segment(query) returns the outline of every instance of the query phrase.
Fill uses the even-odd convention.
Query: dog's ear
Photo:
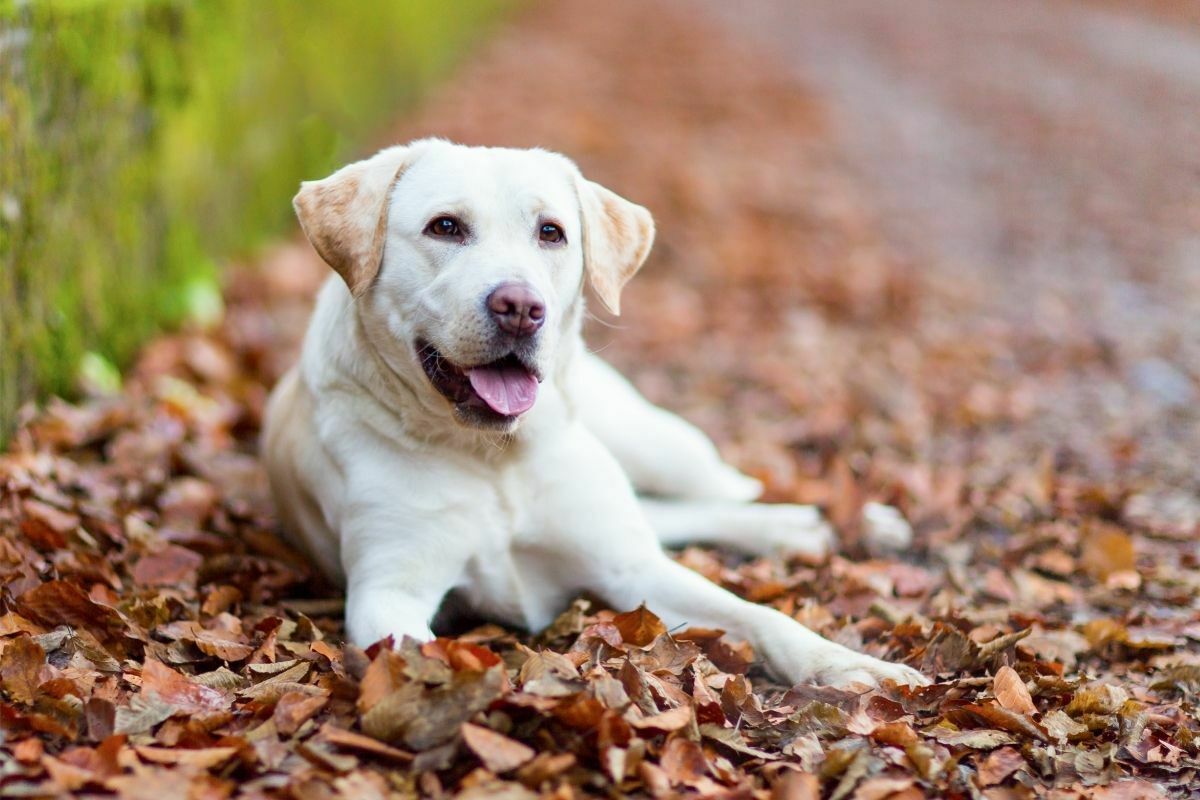
[[[652,246],[655,232],[653,218],[648,210],[625,199],[604,187],[581,177],[577,179],[577,190],[582,211],[584,266],[593,290],[606,308],[615,315],[620,314],[620,295],[624,286],[642,265]]]
[[[302,228],[319,255],[343,278],[353,295],[358,296],[370,286],[378,272],[381,263],[386,235],[388,198],[392,187],[410,162],[411,147],[395,146],[381,151],[370,158],[347,165],[325,179],[304,182],[292,202]]]

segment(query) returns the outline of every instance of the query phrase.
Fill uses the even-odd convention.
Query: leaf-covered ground
[[[619,0],[600,19],[574,0],[533,8],[454,77],[393,138],[435,133],[470,142],[549,146],[573,154],[590,175],[653,209],[661,232],[654,257],[630,289],[623,318],[595,323],[589,337],[651,397],[704,425],[732,460],[767,481],[771,499],[821,503],[842,534],[841,553],[818,565],[687,548],[680,560],[737,593],[781,609],[834,640],[919,667],[937,680],[931,688],[852,691],[772,684],[745,646],[701,629],[666,631],[650,609],[609,610],[581,599],[549,629],[532,635],[485,625],[427,644],[363,650],[341,644],[340,598],[280,544],[254,447],[267,390],[292,358],[322,268],[304,245],[286,245],[230,273],[224,322],[150,343],[119,394],[33,412],[0,462],[0,793],[5,796],[284,797],[675,795],[856,798],[1187,797],[1200,791],[1198,487],[1174,455],[1195,441],[1193,410],[1149,408],[1135,395],[1120,413],[1085,403],[1088,388],[1126,374],[1125,351],[1069,326],[1049,331],[1004,315],[983,315],[990,289],[976,270],[952,280],[896,254],[838,148],[838,131],[821,106],[761,54],[671,6]],[[861,507],[869,500],[896,504],[916,529],[916,545],[897,555],[871,551],[859,527]]]

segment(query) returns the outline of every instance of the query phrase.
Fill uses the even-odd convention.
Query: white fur
[[[435,140],[410,144],[386,205],[386,240],[374,282],[356,296],[334,275],[320,293],[300,362],[275,389],[266,415],[265,456],[284,528],[324,571],[347,585],[347,634],[362,646],[388,635],[429,639],[433,614],[452,588],[487,616],[535,630],[547,625],[578,592],[592,592],[621,610],[645,603],[671,627],[687,624],[721,628],[751,643],[775,673],[792,682],[924,682],[917,671],[858,653],[824,639],[777,611],[739,599],[667,557],[660,545],[700,539],[756,553],[787,549],[821,555],[831,544],[830,531],[813,508],[754,504],[761,485],[723,462],[711,442],[692,425],[644,400],[618,373],[586,350],[579,335],[584,273],[608,268],[586,260],[606,233],[578,196],[588,186],[568,159],[540,151],[468,148]],[[416,338],[427,338],[456,363],[472,364],[485,357],[489,321],[480,308],[489,287],[513,278],[532,284],[546,299],[547,313],[536,358],[544,376],[536,404],[518,422],[500,431],[464,425],[427,379],[413,351]],[[472,234],[463,244],[447,244],[422,233],[431,217],[450,210],[469,221]],[[536,228],[547,215],[565,228],[567,246],[549,249],[538,242]],[[610,246],[609,252],[645,252],[649,240]],[[607,276],[610,291],[637,268],[622,264],[623,277]],[[395,170],[395,153],[381,168]],[[645,211],[608,193],[636,213]]]

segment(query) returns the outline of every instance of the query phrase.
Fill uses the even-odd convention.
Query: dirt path
[[[593,320],[588,339],[653,398],[705,426],[734,461],[765,478],[772,498],[821,503],[842,534],[842,552],[819,565],[687,548],[679,558],[711,579],[857,649],[914,664],[938,681],[931,689],[860,692],[774,685],[743,648],[702,631],[664,633],[654,616],[579,605],[536,636],[489,626],[399,653],[341,645],[340,600],[279,545],[255,450],[267,389],[293,359],[314,289],[328,272],[305,244],[287,244],[229,276],[226,319],[214,330],[181,332],[149,344],[120,396],[54,405],[25,426],[0,462],[0,788],[34,796],[95,791],[316,798],[406,796],[665,796],[680,792],[762,797],[1188,797],[1200,768],[1196,450],[1195,225],[1195,151],[1181,149],[1197,121],[1179,109],[1193,99],[1191,36],[1149,20],[1055,5],[1094,39],[1055,34],[1040,4],[910,3],[761,2],[736,14],[665,0],[611,0],[601,15],[585,0],[565,0],[528,9],[386,140],[434,134],[479,144],[540,145],[570,153],[590,176],[651,208],[659,224],[658,246],[623,302],[624,317]],[[900,555],[865,551],[858,512],[869,498],[895,503],[918,530],[914,547]]]
[[[1098,470],[1119,469],[1098,442],[1119,439],[1139,442],[1138,468],[1146,474],[1194,490],[1200,485],[1196,454],[1200,447],[1200,180],[1200,29],[1177,17],[1089,4],[1038,2],[999,5],[981,0],[953,3],[814,0],[805,3],[761,2],[746,8],[710,4],[727,29],[761,42],[830,108],[839,149],[864,188],[860,195],[889,243],[921,265],[928,301],[943,307],[955,336],[994,335],[996,325],[1013,338],[1012,354],[1026,371],[1049,349],[1081,348],[1097,351],[1040,387],[1036,432],[1043,443],[1085,453]]]

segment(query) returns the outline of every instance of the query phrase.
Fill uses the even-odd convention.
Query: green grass
[[[124,365],[146,337],[211,301],[219,264],[291,226],[290,198],[301,179],[322,176],[395,118],[502,12],[501,0],[356,0],[347,4],[316,0],[91,0],[35,0],[19,5],[0,0],[0,441],[11,428],[16,408],[25,400],[74,391],[82,367],[107,362]]]

